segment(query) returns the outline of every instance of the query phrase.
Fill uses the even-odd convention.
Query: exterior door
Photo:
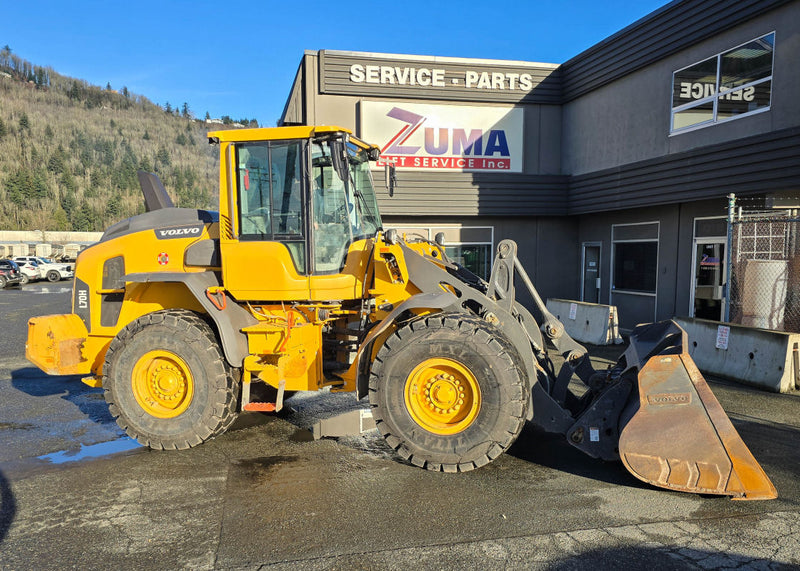
[[[717,239],[695,239],[694,258],[694,283],[692,308],[694,317],[716,321],[720,321],[724,318],[725,302],[723,291],[726,281],[726,264],[725,253],[726,243]]]
[[[600,265],[601,245],[598,243],[584,243],[583,247],[582,288],[581,301],[592,303],[599,303],[600,295]]]

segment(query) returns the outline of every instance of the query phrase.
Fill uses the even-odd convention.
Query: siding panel
[[[667,5],[575,57],[562,65],[563,102],[569,101],[644,67],[689,47],[704,39],[711,37],[763,13],[785,4],[792,0],[738,0],[734,2],[720,2],[716,0],[688,1],[678,0]]]
[[[382,213],[386,215],[436,216],[447,215],[458,215],[559,216],[567,214],[567,177],[562,176],[522,175],[492,175],[461,173],[438,173],[434,179],[429,173],[401,172],[397,173],[398,185],[392,198],[384,187],[380,176],[376,176],[376,182],[379,206]]]
[[[723,197],[730,193],[743,194],[795,189],[800,178],[800,128],[792,128],[645,161],[621,167],[573,177],[569,180],[569,214],[582,214],[643,206],[652,206]]]

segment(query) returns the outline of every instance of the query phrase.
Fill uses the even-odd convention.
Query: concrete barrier
[[[689,339],[688,350],[701,372],[725,378],[771,391],[784,393],[800,388],[798,350],[800,343],[800,334],[788,333],[702,319],[675,317],[675,321],[687,332]]]
[[[622,339],[619,333],[617,308],[614,306],[558,299],[547,299],[546,304],[548,310],[552,313],[564,324],[566,332],[576,341],[598,345],[621,344]]]

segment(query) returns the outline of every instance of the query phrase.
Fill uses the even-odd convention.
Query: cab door
[[[223,220],[221,235],[221,249],[224,285],[233,296],[240,300],[281,301],[304,300],[310,297],[309,286],[306,203],[307,188],[302,175],[307,143],[303,140],[263,141],[230,144],[224,154],[227,176],[221,187],[227,189],[227,196],[220,196],[220,205],[228,204],[229,220]]]
[[[310,291],[312,300],[351,300],[360,298],[363,290],[363,282],[371,254],[371,240],[380,225],[376,205],[374,214],[366,201],[365,195],[374,196],[369,177],[369,165],[364,156],[360,156],[340,138],[312,139],[310,155],[311,231],[310,249],[311,271]]]

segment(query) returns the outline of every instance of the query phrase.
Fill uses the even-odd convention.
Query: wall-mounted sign
[[[511,61],[365,53],[322,50],[319,54],[319,93],[329,94],[377,97],[427,99],[458,101],[561,104],[560,72],[557,65],[551,64]]]
[[[500,172],[521,172],[523,159],[523,109],[517,108],[431,105],[395,102],[361,102],[362,137],[381,146],[380,168],[388,162],[394,164],[398,169]]]
[[[526,92],[533,88],[533,75],[529,73],[522,73],[516,72],[510,73],[495,71],[465,70],[457,77],[446,78],[446,70],[442,68],[410,67],[389,66],[383,65],[365,65],[357,63],[351,65],[349,71],[349,80],[353,83],[430,87],[463,86],[468,89],[505,90],[518,90]]]

